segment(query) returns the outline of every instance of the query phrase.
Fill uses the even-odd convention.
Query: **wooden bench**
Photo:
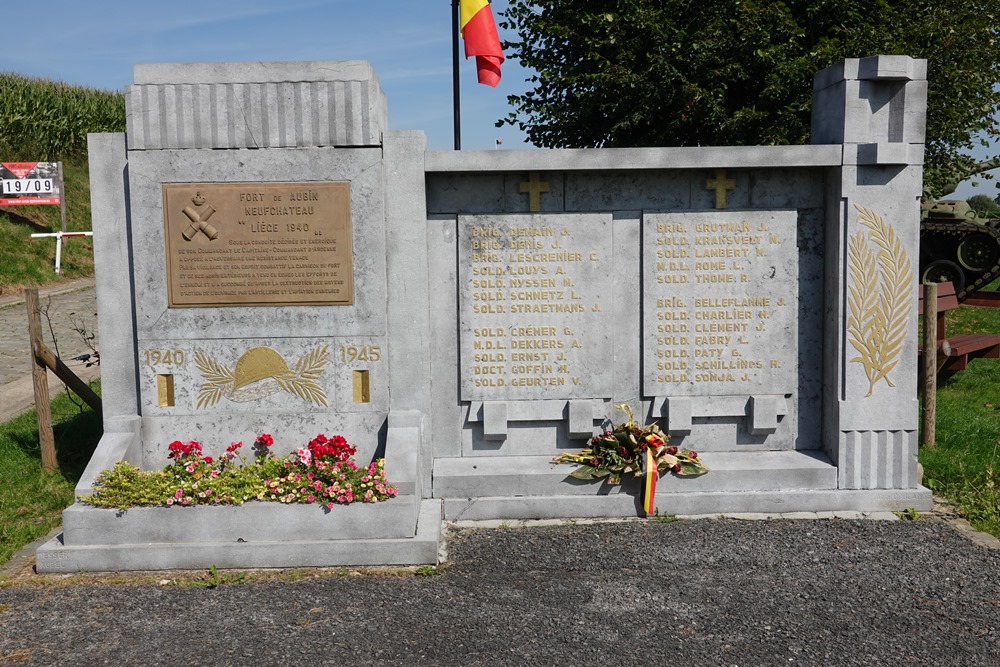
[[[938,350],[938,382],[943,381],[958,372],[967,368],[970,358],[1000,358],[1000,334],[964,334],[949,337],[946,332],[946,311],[957,309],[959,305],[952,282],[938,284],[936,331]],[[919,313],[923,315],[924,297],[922,286],[919,290]]]

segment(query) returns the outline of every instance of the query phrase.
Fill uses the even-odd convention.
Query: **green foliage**
[[[60,230],[60,206],[20,206],[0,208],[0,295],[20,294],[24,286],[39,285],[63,279],[70,280],[93,275],[94,266],[92,237],[74,237],[65,239],[62,248],[61,275],[56,275],[54,271],[55,240],[51,238],[31,238],[31,233],[45,233]],[[77,157],[63,163],[66,198],[68,231],[86,231],[91,229],[89,183],[86,161]]]
[[[16,161],[55,161],[72,157],[85,159],[87,151],[87,134],[91,132],[125,132],[124,96],[121,92],[104,91],[45,80],[33,79],[10,73],[0,73],[0,154],[5,162]]]
[[[215,565],[212,565],[204,577],[188,580],[175,581],[175,585],[182,588],[189,587],[200,587],[210,589],[214,589],[222,585],[229,584],[237,584],[249,581],[250,577],[248,573],[237,571],[230,573],[220,575]]]
[[[82,231],[91,229],[89,185],[87,165],[87,134],[91,132],[123,132],[125,128],[124,96],[120,92],[103,91],[0,72],[0,161],[63,161],[68,231]],[[93,275],[92,241],[84,236],[66,239],[63,245],[61,277],[54,273],[55,240],[50,238],[32,239],[31,234],[60,230],[60,206],[19,206],[0,208],[0,294],[19,293],[24,286]]]
[[[594,147],[795,144],[809,142],[813,74],[843,58],[885,54],[905,54],[928,59],[929,81],[925,183],[929,194],[936,197],[981,168],[965,153],[984,129],[994,133],[993,117],[1000,107],[1000,43],[993,0],[881,0],[876,3],[847,3],[840,0],[734,0],[719,2],[632,0],[512,0],[500,25],[517,32],[518,39],[504,44],[506,54],[536,72],[529,79],[534,89],[508,98],[515,110],[501,122],[521,127],[533,144],[542,147]]]
[[[957,503],[963,516],[975,527],[1000,537],[1000,359],[977,359],[971,361],[967,369],[959,373],[938,389],[936,412],[935,446],[921,448],[920,460],[924,467],[924,484],[935,492]],[[948,313],[948,332],[954,335],[965,333],[1000,333],[1000,310],[964,306]]]
[[[125,509],[133,507],[211,504],[239,505],[251,500],[291,503],[318,503],[331,510],[334,505],[356,502],[374,503],[394,497],[398,490],[388,484],[384,476],[384,458],[374,461],[366,467],[358,467],[350,456],[354,451],[341,436],[336,436],[351,453],[326,446],[325,436],[318,436],[309,446],[280,459],[272,456],[268,449],[273,441],[269,435],[261,435],[254,445],[256,457],[247,463],[238,452],[243,443],[233,443],[221,457],[201,456],[201,443],[176,441],[169,446],[171,463],[162,470],[145,471],[121,460],[112,469],[101,472],[95,481],[93,494],[81,497],[79,501],[98,507]]]
[[[51,474],[42,469],[35,411],[30,411],[0,426],[0,508],[0,563],[5,562],[21,547],[45,535],[60,524],[62,510],[73,503],[75,486],[102,433],[101,422],[93,412],[80,409],[62,392],[52,402],[53,425],[59,470]],[[94,389],[99,392],[99,384],[95,382]]]
[[[646,452],[652,454],[652,463],[659,473],[670,472],[677,476],[697,476],[708,472],[708,468],[701,462],[696,452],[667,445],[668,435],[662,432],[657,424],[641,425],[634,420],[632,409],[626,402],[615,407],[627,413],[629,419],[590,439],[588,448],[576,453],[563,453],[553,459],[553,463],[574,463],[577,467],[568,475],[573,478],[588,481],[604,479],[611,485],[621,484],[623,475],[641,476],[644,472]]]
[[[988,195],[978,194],[969,198],[967,202],[973,210],[977,211],[981,217],[994,218],[1000,218],[1000,206],[992,199]]]

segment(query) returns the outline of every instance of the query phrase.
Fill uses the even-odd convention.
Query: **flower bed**
[[[237,505],[253,500],[268,502],[318,504],[330,511],[336,505],[379,502],[396,496],[397,490],[384,477],[384,459],[378,459],[365,466],[358,466],[352,457],[357,451],[341,436],[327,437],[320,434],[305,446],[279,459],[270,452],[274,442],[270,435],[264,433],[253,442],[253,458],[248,462],[242,455],[243,442],[233,442],[218,459],[202,455],[202,445],[195,441],[175,441],[169,445],[169,457],[173,462],[160,471],[143,471],[127,462],[119,462],[114,468],[101,472],[95,481],[93,494],[81,497],[81,502],[98,507],[125,509],[146,506]]]

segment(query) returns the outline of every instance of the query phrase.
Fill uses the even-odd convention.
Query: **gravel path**
[[[255,665],[616,665],[953,665],[965,667],[1000,664],[1000,552],[977,546],[940,521],[766,521],[700,520],[669,523],[635,522],[516,529],[460,530],[451,534],[448,545],[449,566],[438,576],[397,575],[321,576],[309,571],[209,588],[158,584],[95,584],[50,577],[47,585],[17,584],[0,589],[0,664]]]

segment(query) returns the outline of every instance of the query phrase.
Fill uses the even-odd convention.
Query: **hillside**
[[[63,161],[68,231],[87,231],[91,227],[86,139],[88,132],[122,132],[125,128],[124,97],[119,92],[104,91],[0,72],[0,162]],[[60,208],[56,206],[0,206],[0,295],[19,293],[23,287],[88,276],[93,274],[92,242],[86,237],[67,238],[63,241],[62,276],[54,274],[55,240],[51,238],[31,239],[30,234],[52,232],[60,230]]]

